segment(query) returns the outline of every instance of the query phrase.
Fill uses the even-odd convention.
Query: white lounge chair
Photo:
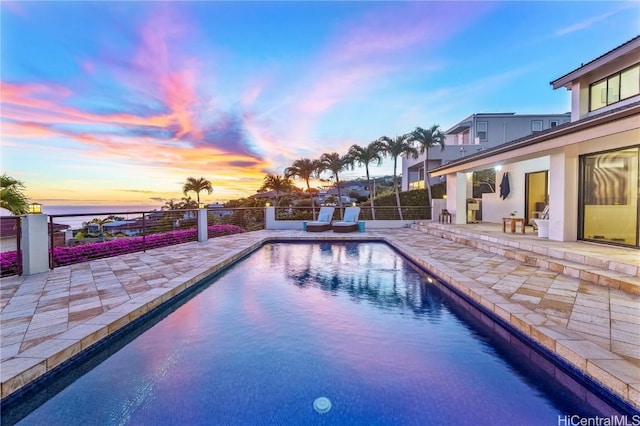
[[[336,221],[332,223],[333,232],[342,233],[354,232],[358,230],[358,219],[360,211],[360,207],[347,207],[345,210],[344,217],[342,221]]]
[[[324,206],[326,207],[321,207],[320,211],[318,215],[318,220],[309,222],[307,222],[306,227],[307,232],[321,232],[326,231],[331,229],[331,224],[335,208],[336,207],[328,207]]]
[[[538,236],[544,238],[549,238],[549,205],[547,205],[537,218],[533,218],[534,226],[534,230],[538,231]]]
[[[531,220],[534,230],[537,230],[538,226],[537,220],[548,220],[549,218],[549,205],[546,205],[542,212],[533,212],[533,216]]]

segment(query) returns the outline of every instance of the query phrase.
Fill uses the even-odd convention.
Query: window
[[[556,120],[551,120],[550,123],[549,122],[551,128],[555,127],[560,123]]]
[[[487,140],[488,133],[487,131],[488,127],[488,123],[485,121],[480,121],[476,123],[476,137],[482,142],[486,142]]]
[[[620,99],[625,99],[640,93],[640,66],[637,66],[624,71],[621,73],[620,82]]]
[[[640,64],[638,64],[614,74],[606,78],[595,83],[590,86],[590,112],[618,102],[636,95],[640,94]]]
[[[590,109],[592,111],[603,107],[607,105],[606,102],[606,90],[607,80],[602,81],[597,83],[591,86],[590,94],[591,98]]]
[[[532,120],[531,124],[532,124],[531,128],[532,132],[541,131],[543,130],[543,121],[541,120]]]

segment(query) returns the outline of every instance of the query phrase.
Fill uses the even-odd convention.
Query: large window
[[[590,112],[618,102],[631,97],[640,94],[640,64],[638,64],[614,74],[604,79],[594,83],[590,87]]]
[[[591,154],[581,157],[581,221],[582,225],[581,234],[582,239],[614,243],[633,246],[638,246],[638,217],[639,180],[638,167],[640,152],[640,147],[636,146],[618,150]]]

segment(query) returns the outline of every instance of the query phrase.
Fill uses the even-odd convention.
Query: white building
[[[635,247],[639,247],[639,179],[638,168],[640,153],[640,35],[550,83],[554,89],[565,88],[571,92],[571,121],[491,149],[481,151],[431,170],[432,177],[447,176],[447,209],[454,214],[455,223],[461,224],[466,222],[465,206],[467,198],[471,197],[472,172],[493,167],[500,167],[497,178],[498,183],[508,173],[511,192],[503,200],[498,192],[482,196],[482,221],[498,223],[513,210],[527,221],[541,204],[549,204],[549,238],[558,241],[584,240]]]

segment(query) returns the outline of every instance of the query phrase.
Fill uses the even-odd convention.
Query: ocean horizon
[[[78,216],[60,217],[54,217],[54,223],[68,225],[73,229],[78,229],[82,228],[83,223],[87,222],[94,218],[104,218],[112,214],[123,217],[128,220],[140,217],[142,212],[148,212],[161,209],[161,205],[42,205],[42,213],[52,216],[63,215],[76,215]]]

